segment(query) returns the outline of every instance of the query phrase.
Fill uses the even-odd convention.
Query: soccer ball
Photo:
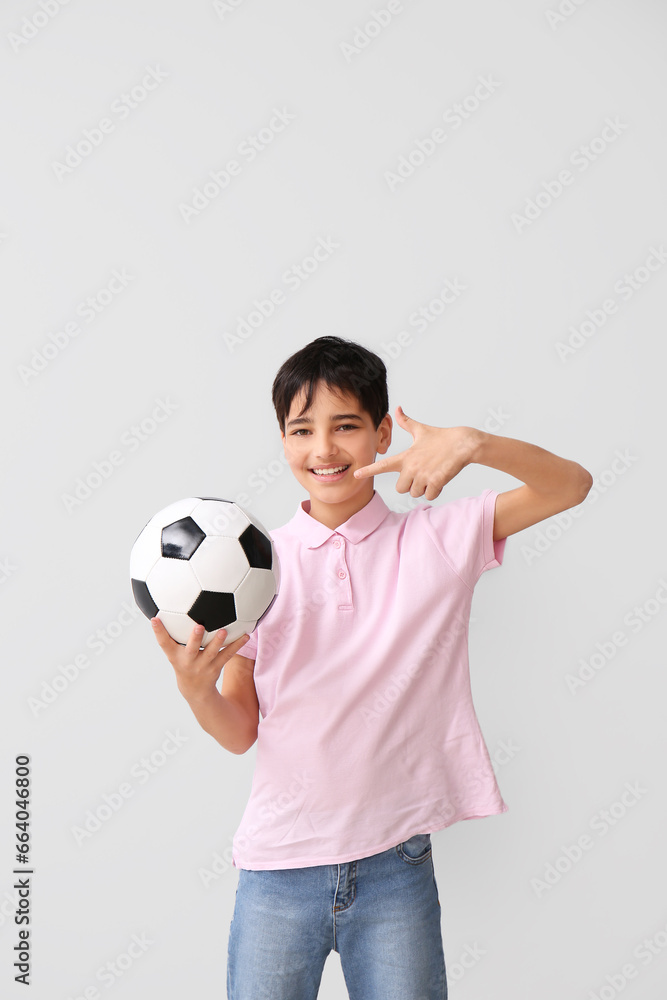
[[[175,502],[154,515],[135,540],[130,556],[130,573],[133,595],[138,606],[147,618],[159,617],[171,637],[181,644],[185,645],[196,622],[205,628],[200,648],[207,645],[216,630],[224,627],[227,631],[224,641],[225,647],[245,633],[251,633],[275,600],[279,586],[279,564],[270,535],[258,520],[234,502],[219,499],[194,497]]]

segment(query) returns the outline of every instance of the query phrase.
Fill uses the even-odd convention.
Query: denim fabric
[[[332,950],[338,952],[350,1000],[447,1000],[447,986],[441,928],[441,909],[432,860],[430,834],[419,834],[379,854],[346,863],[292,869],[240,870],[228,947],[227,1000],[316,1000],[326,958]]]

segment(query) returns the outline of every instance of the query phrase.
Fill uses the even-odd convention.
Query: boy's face
[[[317,516],[324,511],[324,505],[339,505],[341,513],[362,508],[373,496],[373,478],[354,479],[353,471],[374,462],[377,453],[385,454],[391,442],[392,417],[387,413],[376,430],[370,417],[353,394],[330,389],[322,380],[316,384],[310,409],[299,416],[307,395],[303,388],[293,400],[285,425],[285,433],[281,433],[285,454],[293,474],[311,496],[311,514]],[[314,471],[339,466],[346,467],[342,473],[318,473]]]

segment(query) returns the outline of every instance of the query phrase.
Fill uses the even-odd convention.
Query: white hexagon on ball
[[[193,510],[190,515],[193,519],[202,529],[207,536],[223,536],[236,539],[244,532],[251,523],[245,513],[234,502],[224,502],[213,500],[201,500]]]
[[[152,520],[159,523],[162,528],[174,522],[191,515],[192,512],[201,501],[197,498],[187,498],[173,503],[157,513]]]
[[[224,640],[226,646],[240,637],[245,633],[251,634],[257,623],[255,620],[249,621],[238,619],[226,627],[227,635]],[[243,645],[238,651],[240,655],[243,655]]]
[[[162,621],[170,636],[179,642],[185,645],[189,640],[192,630],[196,623],[186,614],[159,610],[157,617]],[[225,627],[227,633],[224,639],[225,646],[247,633],[249,636],[256,626],[256,621],[246,621],[236,620]],[[200,639],[200,648],[207,646],[214,636],[217,630],[204,632]],[[238,652],[242,654],[243,646]]]
[[[152,569],[160,559],[162,555],[161,548],[161,533],[163,524],[153,518],[145,527],[137,539],[132,549],[130,561],[130,577],[144,582]]]
[[[186,644],[190,637],[192,630],[196,623],[186,614],[159,610],[156,616],[162,621],[170,636],[178,642]],[[213,633],[205,633],[200,641],[203,646],[208,641]]]
[[[160,610],[169,611],[179,611],[188,610],[200,594],[201,588],[188,560],[162,558],[151,570],[145,582],[155,603]]]
[[[237,610],[238,618],[259,618],[275,595],[275,580],[272,571],[251,566],[246,576],[235,592],[234,596]]]
[[[243,548],[236,538],[208,535],[200,544],[188,562],[201,586],[201,590],[232,593],[245,577],[250,567]]]

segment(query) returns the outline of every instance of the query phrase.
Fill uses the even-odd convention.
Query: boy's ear
[[[387,413],[378,427],[379,439],[377,445],[377,452],[383,454],[387,451],[391,444],[393,422],[391,415]]]

